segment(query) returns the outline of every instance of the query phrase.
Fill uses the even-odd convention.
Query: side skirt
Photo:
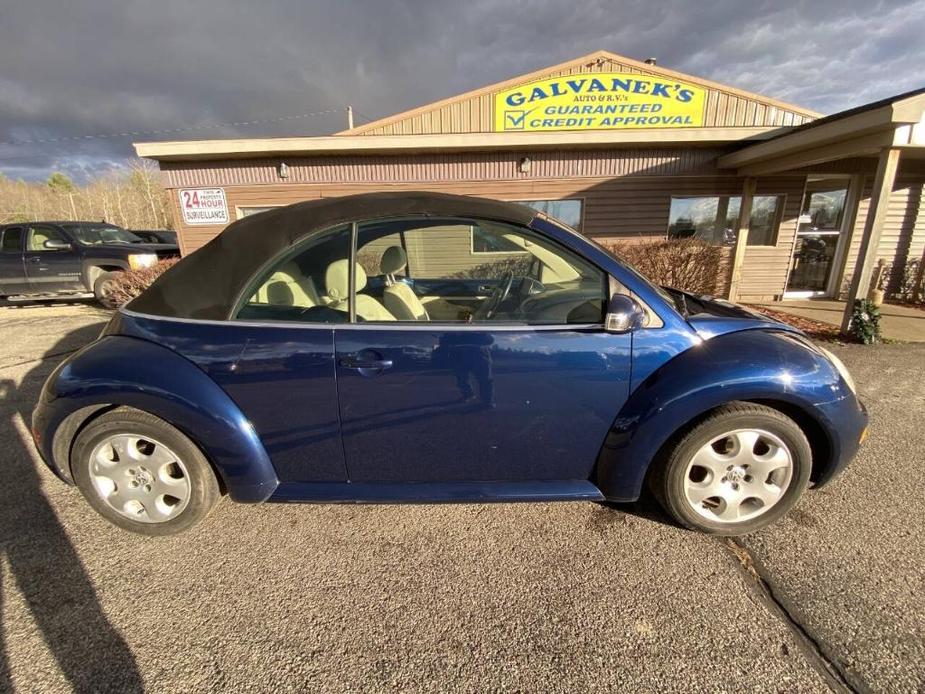
[[[275,502],[334,503],[454,503],[477,502],[552,501],[603,501],[604,497],[600,490],[588,480],[556,480],[519,482],[500,481],[430,482],[314,482],[281,484],[267,501]]]

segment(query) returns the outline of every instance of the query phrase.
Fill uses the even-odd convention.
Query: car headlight
[[[158,260],[157,255],[153,253],[145,253],[141,254],[129,254],[128,259],[129,265],[132,270],[137,270],[152,267]]]
[[[818,347],[820,350],[836,368],[839,373],[854,394],[856,391],[856,387],[853,379],[843,362],[836,356],[828,350],[822,347]]]

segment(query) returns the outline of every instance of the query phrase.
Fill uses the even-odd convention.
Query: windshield
[[[113,226],[69,225],[64,226],[81,245],[95,245],[119,243],[128,244],[143,243],[143,239],[127,230]]]

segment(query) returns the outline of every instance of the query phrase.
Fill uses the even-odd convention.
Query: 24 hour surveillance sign
[[[494,128],[496,132],[671,128],[702,127],[706,100],[706,89],[660,76],[628,73],[587,73],[539,80],[497,93],[494,98]]]
[[[228,208],[224,190],[220,188],[212,188],[208,189],[179,189],[179,197],[184,223],[188,225],[226,225],[229,221]]]

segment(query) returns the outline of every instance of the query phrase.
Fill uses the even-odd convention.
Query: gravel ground
[[[858,689],[908,690],[925,687],[925,601],[922,583],[923,394],[925,347],[837,348],[853,370],[873,414],[874,434],[856,464],[834,486],[809,494],[794,513],[775,527],[733,544],[679,530],[648,503],[609,508],[587,503],[412,506],[221,505],[204,524],[179,538],[147,539],[117,530],[95,515],[76,490],[59,483],[36,458],[23,423],[47,375],[65,352],[95,338],[106,315],[90,306],[0,307],[0,691],[53,691],[480,690],[609,690],[824,691],[843,682]]]

